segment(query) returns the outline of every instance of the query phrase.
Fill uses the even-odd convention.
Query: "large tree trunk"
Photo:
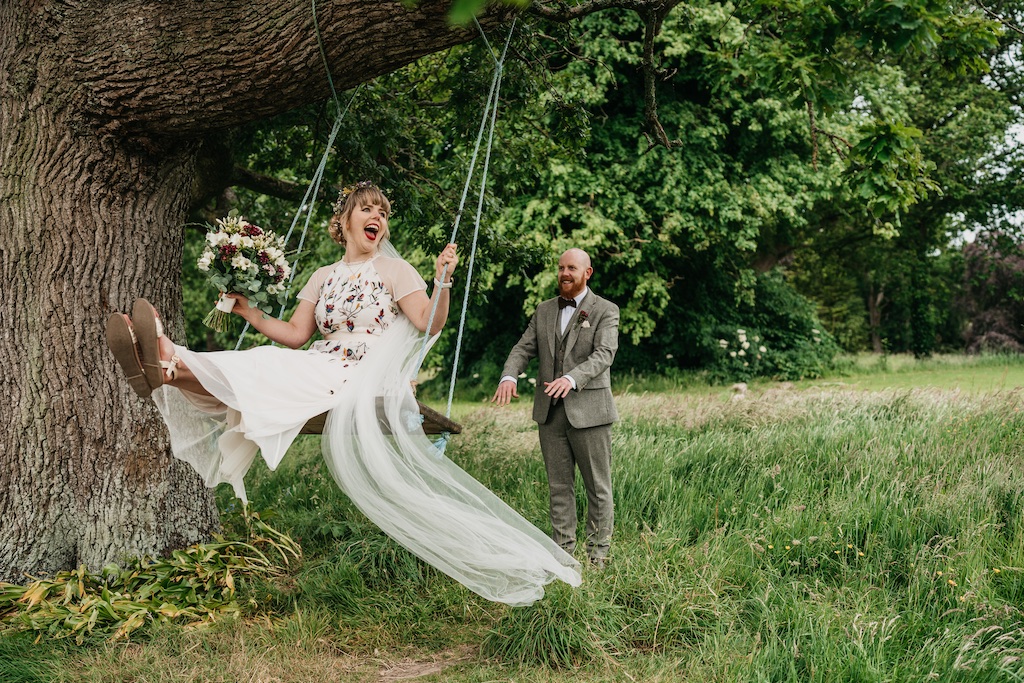
[[[219,524],[211,495],[191,470],[171,457],[165,429],[151,401],[136,398],[120,375],[103,342],[104,319],[113,311],[127,310],[136,296],[150,298],[165,318],[171,337],[181,339],[180,267],[183,231],[203,135],[324,98],[328,89],[307,1],[151,3],[151,1],[0,2],[0,307],[0,390],[5,401],[0,431],[0,581],[85,565],[94,569],[126,555],[157,554],[207,537]],[[336,84],[343,89],[394,69],[428,53],[474,37],[472,32],[447,26],[444,3],[428,1],[409,11],[399,3],[323,0],[318,18]]]
[[[146,295],[174,322],[180,318],[181,220],[189,201],[188,184],[196,153],[187,146],[154,158],[92,136],[68,136],[69,122],[42,107],[5,108],[0,119],[0,139],[6,140],[4,156],[19,172],[0,176],[0,195],[5,197],[2,222],[5,237],[0,267],[3,326],[0,349],[4,364],[2,391],[9,402],[0,439],[0,517],[5,521],[0,536],[0,579],[12,580],[24,572],[50,572],[82,563],[95,568],[124,554],[159,553],[206,537],[218,522],[210,495],[196,475],[169,455],[167,435],[150,401],[138,400],[118,374],[103,340],[104,319],[113,310],[128,310],[134,297]]]

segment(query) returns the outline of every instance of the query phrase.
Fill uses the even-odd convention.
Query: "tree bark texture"
[[[171,457],[165,428],[152,403],[131,392],[105,347],[104,319],[113,311],[128,310],[136,296],[148,297],[162,314],[172,338],[182,338],[180,274],[183,230],[205,136],[329,96],[309,1],[271,0],[257,2],[187,1],[26,0],[0,3],[0,292],[0,390],[5,399],[0,428],[0,580],[15,581],[84,564],[94,569],[128,555],[159,554],[208,537],[219,524],[212,497],[191,469]],[[475,38],[474,32],[446,24],[447,4],[428,0],[409,10],[396,2],[324,0],[316,4],[323,44],[338,91],[395,69],[429,53]],[[486,28],[504,18],[493,12],[481,19]]]

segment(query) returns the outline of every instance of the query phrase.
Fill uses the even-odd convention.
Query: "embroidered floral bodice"
[[[353,264],[343,261],[318,269],[300,293],[299,298],[315,302],[314,314],[318,330],[323,339],[315,341],[311,346],[311,350],[331,355],[347,361],[359,361],[400,313],[398,299],[418,289],[426,289],[423,280],[405,260],[379,255],[369,260]]]
[[[323,338],[314,342],[311,348],[317,351],[339,356],[347,360],[360,360],[373,340],[369,337],[381,335],[400,312],[380,275],[371,260],[353,266],[341,261],[323,283],[315,310],[315,317],[318,329]]]

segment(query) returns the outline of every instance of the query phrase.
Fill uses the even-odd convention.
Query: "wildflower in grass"
[[[940,570],[939,569],[936,573],[936,575],[940,577],[943,576],[943,572]]]
[[[861,557],[865,556],[865,555],[862,551],[858,551],[858,556]]]
[[[957,584],[953,579],[949,579],[947,582],[950,586],[954,587],[958,585]]]
[[[770,550],[774,548],[774,546],[770,544],[766,547]]]
[[[792,541],[791,539],[791,545],[796,546],[797,546],[801,545],[801,541],[797,539],[793,539]]]
[[[993,568],[993,573],[997,574],[1001,573],[1001,570],[998,568]]]
[[[791,549],[791,547],[790,545],[786,545],[785,547],[785,551],[786,549],[787,551]]]

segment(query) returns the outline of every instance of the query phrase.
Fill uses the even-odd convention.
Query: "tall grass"
[[[286,576],[245,585],[246,615],[199,633],[162,626],[128,645],[102,644],[62,650],[67,645],[0,637],[0,671],[8,681],[211,680],[249,680],[379,680],[418,663],[429,681],[497,681],[641,680],[650,681],[1004,681],[1024,678],[1024,471],[1024,398],[1017,392],[974,394],[932,390],[852,391],[813,387],[804,389],[756,388],[737,398],[721,392],[623,394],[617,400],[623,419],[614,429],[616,524],[611,563],[602,571],[586,568],[582,587],[551,586],[545,599],[529,608],[509,608],[484,601],[399,548],[354,510],[326,473],[314,438],[300,442],[275,474],[258,469],[248,480],[252,502],[266,521],[292,534],[303,546],[305,562]],[[465,433],[451,440],[448,454],[541,528],[547,528],[547,492],[535,430],[524,402],[512,408],[466,410]],[[582,521],[586,502],[581,489],[577,503]],[[229,491],[220,502],[230,509]]]

